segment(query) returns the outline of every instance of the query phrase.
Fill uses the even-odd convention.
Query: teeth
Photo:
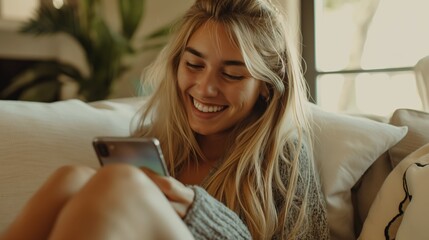
[[[214,112],[218,112],[224,109],[226,107],[222,106],[211,106],[205,105],[199,102],[197,102],[194,98],[193,103],[196,109],[200,110],[199,111],[207,113],[208,112],[212,113]]]

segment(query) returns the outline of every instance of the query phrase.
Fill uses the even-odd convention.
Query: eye
[[[227,73],[223,73],[223,74],[227,79],[234,80],[240,80],[244,79],[244,76],[242,76],[232,75]]]
[[[203,65],[195,64],[188,62],[186,62],[187,67],[195,70],[199,70],[203,68],[204,67]]]

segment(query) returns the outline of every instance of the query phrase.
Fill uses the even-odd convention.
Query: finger
[[[180,217],[183,218],[185,217],[187,213],[188,207],[183,204],[172,201],[170,201],[170,205],[171,204],[173,208]]]
[[[166,195],[169,198],[173,201],[179,202],[190,203],[193,201],[194,194],[193,190],[187,187],[180,182],[173,178],[169,177],[161,180],[159,185],[162,190]]]
[[[140,168],[144,173],[150,177],[153,176],[157,176],[158,174],[149,168],[145,167],[140,167]]]
[[[194,193],[193,190],[187,187],[180,182],[175,179],[171,177],[166,177],[160,176],[155,173],[152,171],[147,169],[143,169],[143,170],[147,175],[148,177],[152,179],[152,180],[170,200],[178,202],[187,203],[192,203],[194,197]]]
[[[164,188],[165,190],[167,186],[168,187],[169,184],[167,179],[169,178],[167,177],[161,176],[156,173],[150,169],[146,168],[141,168],[142,170],[158,187],[159,188],[163,190]],[[167,180],[167,184],[166,182]]]

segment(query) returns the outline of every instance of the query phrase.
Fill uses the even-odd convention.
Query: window
[[[429,15],[427,11],[429,7],[429,1],[424,0],[301,0],[302,11],[303,55],[307,65],[306,76],[313,100],[323,108],[330,111],[388,116],[397,108],[405,108],[422,109],[422,103],[418,94],[413,68],[418,60],[429,54]]]

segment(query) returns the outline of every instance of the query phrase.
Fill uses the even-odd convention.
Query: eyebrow
[[[202,58],[206,58],[204,54],[200,52],[195,49],[190,47],[186,47],[185,50],[185,51],[190,53],[198,57]],[[223,61],[224,65],[241,66],[245,66],[244,62],[236,60],[225,60],[227,61]]]
[[[185,50],[186,51],[196,56],[201,58],[205,58],[205,56],[200,52],[190,47],[186,47]]]

